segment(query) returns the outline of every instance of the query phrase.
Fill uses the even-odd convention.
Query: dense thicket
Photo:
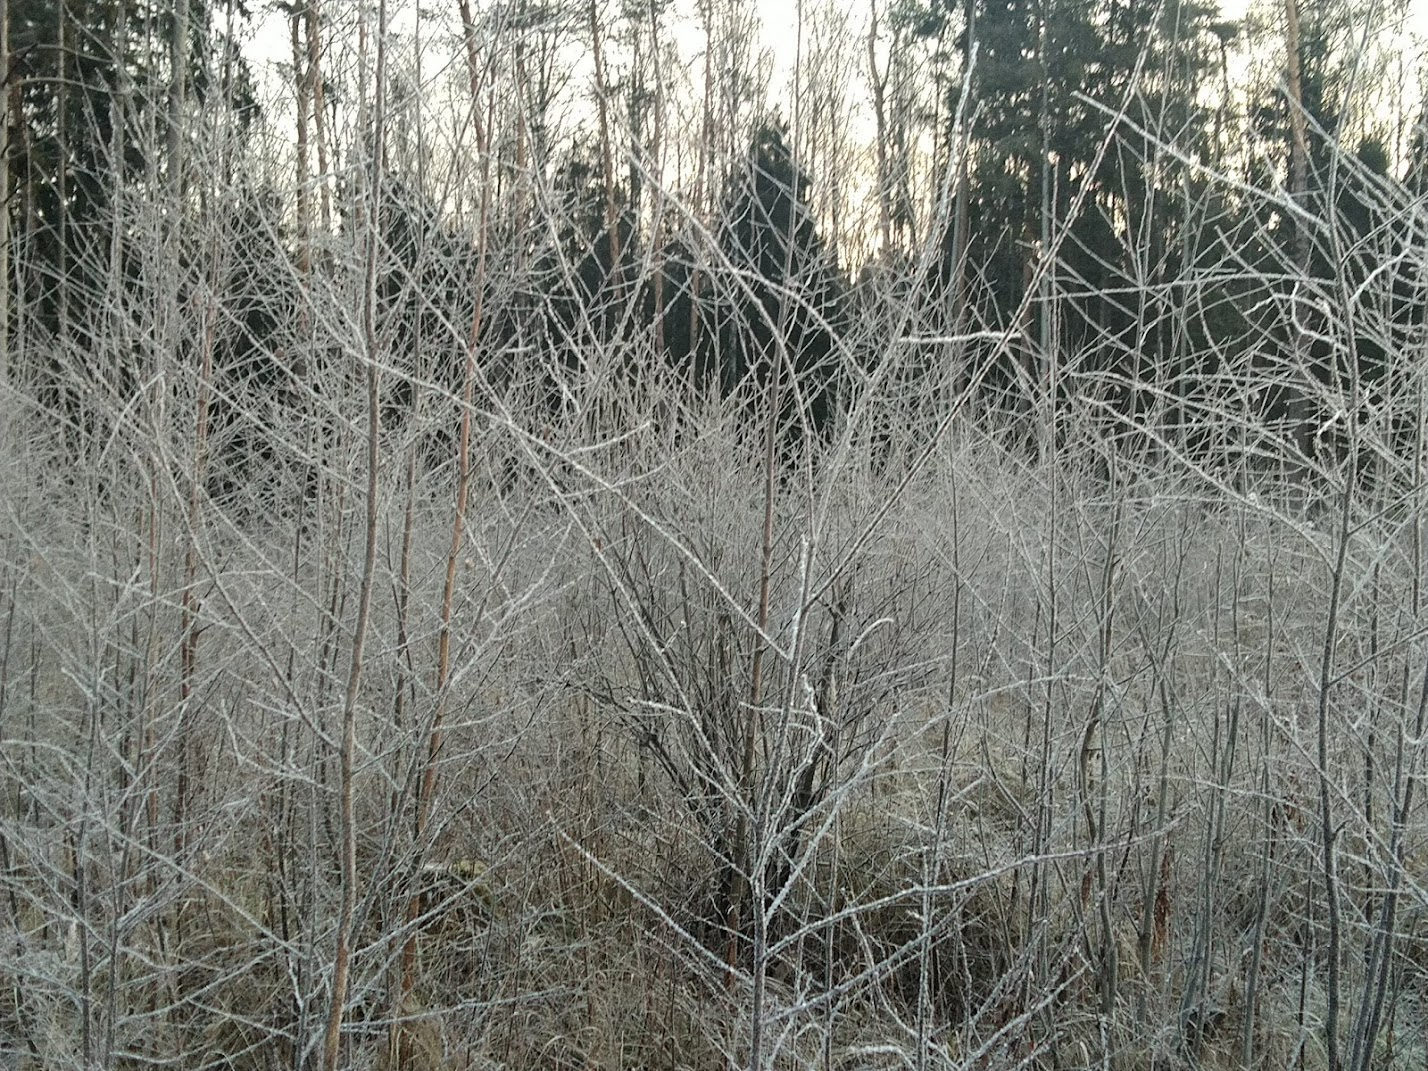
[[[807,2],[789,26],[739,0],[488,0],[428,5],[305,0],[264,11],[202,0],[0,0],[5,76],[0,306],[0,1068],[865,1070],[1422,1068],[1428,971],[1428,553],[1427,116],[1409,43],[1378,4],[1276,0],[1237,16],[1182,0],[877,0],[866,8]]]

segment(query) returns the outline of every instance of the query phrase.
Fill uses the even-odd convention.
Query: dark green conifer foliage
[[[11,58],[22,120],[11,145],[13,231],[21,248],[20,263],[30,304],[53,327],[62,313],[81,319],[96,278],[108,269],[112,209],[119,191],[153,194],[168,181],[168,141],[164,133],[169,127],[170,49],[177,22],[172,0],[12,0]],[[186,97],[195,113],[217,100],[230,109],[241,132],[258,116],[249,69],[215,22],[206,0],[178,0],[187,4]]]
[[[981,379],[989,414],[1025,414],[1047,387],[1046,360],[1059,361],[1062,389],[1108,401],[1121,412],[1138,407],[1138,383],[1176,360],[1170,340],[1154,337],[1169,322],[1164,309],[1127,300],[1133,290],[1166,279],[1204,253],[1187,236],[1195,207],[1184,173],[1158,146],[1170,145],[1186,156],[1202,155],[1215,128],[1201,94],[1215,67],[1214,8],[1190,2],[1163,4],[1142,0],[1108,6],[1095,0],[941,0],[925,12],[924,31],[956,41],[945,55],[976,59],[972,71],[947,69],[944,116],[968,120],[965,219],[948,211],[932,294],[941,301],[955,294],[959,305],[946,314],[964,324],[1021,332],[1026,342],[1001,355]],[[983,354],[967,353],[968,367],[979,367]],[[947,144],[961,144],[962,133],[949,129]],[[1123,107],[1129,123],[1115,123],[1112,116]]]
[[[719,244],[732,271],[720,304],[717,367],[702,369],[706,378],[716,377],[724,393],[739,393],[757,407],[763,403],[777,363],[783,362],[784,419],[816,429],[826,428],[833,411],[832,385],[843,288],[833,254],[818,233],[809,205],[810,179],[795,162],[779,125],[769,123],[756,130],[744,163],[730,176],[725,196]]]

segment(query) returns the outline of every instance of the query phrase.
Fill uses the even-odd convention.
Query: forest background
[[[1411,10],[1362,0],[1266,3],[1232,14],[1177,0],[941,0],[798,7],[773,60],[752,4],[458,0],[452,8],[310,0],[250,10],[236,0],[0,0],[4,138],[0,270],[0,1068],[370,1068],[1420,1068],[1428,1051],[1428,824],[1421,787],[1428,745],[1425,483],[1428,128]]]

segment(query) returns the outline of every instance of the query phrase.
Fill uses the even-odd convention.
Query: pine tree
[[[756,131],[744,163],[731,175],[726,188],[719,245],[733,271],[719,331],[719,384],[725,393],[739,393],[752,402],[765,398],[777,372],[782,377],[783,419],[815,429],[826,428],[833,413],[832,385],[842,289],[833,255],[817,232],[809,205],[810,180],[793,159],[781,127],[767,122]]]
[[[1153,234],[1158,247],[1147,260],[1168,275],[1190,250],[1174,248],[1189,219],[1180,175],[1165,166],[1161,143],[1191,154],[1201,151],[1210,125],[1198,97],[1214,67],[1213,8],[1189,2],[1165,5],[1139,0],[1108,6],[1089,0],[946,0],[930,13],[927,32],[945,33],[947,24],[960,26],[955,54],[975,58],[971,79],[948,76],[947,116],[968,121],[966,131],[948,131],[949,145],[965,138],[968,156],[957,212],[948,212],[933,293],[954,298],[948,318],[1018,334],[1025,340],[980,376],[989,408],[1023,414],[1046,390],[1046,361],[1057,360],[1072,378],[1084,372],[1124,409],[1145,370],[1137,366],[1148,325],[1144,313],[1113,296],[1132,281],[1134,235]],[[1115,111],[1125,105],[1131,122],[1116,129],[1110,151],[1102,153]]]

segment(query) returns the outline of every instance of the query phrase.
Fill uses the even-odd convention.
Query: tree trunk
[[[0,70],[4,71],[0,85],[0,395],[4,392],[9,380],[10,256],[10,118],[10,84],[15,74],[11,67],[9,33],[9,0],[0,0]],[[6,419],[0,416],[0,445],[7,437]],[[0,407],[8,413],[9,405]]]

